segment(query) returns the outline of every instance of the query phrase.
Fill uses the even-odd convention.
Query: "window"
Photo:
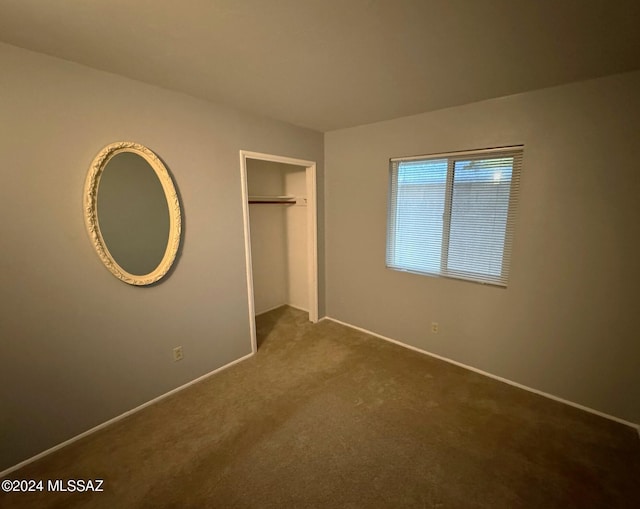
[[[515,211],[522,160],[522,146],[508,148],[394,159],[390,163],[390,194],[389,198],[386,267],[397,270],[463,279],[502,286],[506,286],[508,278]]]

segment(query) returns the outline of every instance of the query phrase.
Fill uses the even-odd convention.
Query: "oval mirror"
[[[118,142],[109,145],[100,151],[91,164],[85,185],[84,199],[85,221],[89,235],[99,256],[107,268],[122,281],[134,285],[147,285],[156,282],[167,273],[176,257],[181,235],[181,217],[179,201],[172,180],[165,166],[153,152],[142,145],[130,142]]]

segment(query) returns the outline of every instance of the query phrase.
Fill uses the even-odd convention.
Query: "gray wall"
[[[0,471],[250,352],[239,159],[241,149],[318,161],[320,198],[322,204],[323,137],[318,133],[228,109],[178,94],[7,45],[0,45],[0,166],[3,177],[0,204],[0,346],[2,358],[0,384]],[[82,191],[88,166],[102,146],[121,139],[143,143],[158,154],[172,173],[182,199],[184,218],[183,247],[171,275],[157,286],[142,288],[126,285],[109,273],[92,248],[83,222]],[[178,344],[184,347],[184,360],[174,363],[171,349]],[[324,264],[320,245],[320,268]],[[323,224],[318,225],[322,241]]]
[[[640,326],[637,319],[640,302],[640,274],[637,268],[640,244],[640,72],[578,83],[365,126],[330,132],[325,135],[326,282],[328,315],[366,329],[632,422],[640,423]],[[448,279],[421,276],[384,269],[389,157],[525,144],[520,206],[515,232],[511,278],[507,289]],[[440,333],[430,333],[430,322],[439,321]]]

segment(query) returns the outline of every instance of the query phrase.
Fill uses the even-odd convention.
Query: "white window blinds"
[[[417,157],[392,159],[390,166],[390,190],[388,216],[387,251],[386,263],[388,268],[425,274],[458,278],[503,286],[507,285],[522,158],[522,147],[507,148]]]

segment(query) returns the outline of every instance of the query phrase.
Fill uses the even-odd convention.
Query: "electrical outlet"
[[[438,322],[432,322],[431,325],[431,332],[434,334],[438,334],[439,332],[439,326]]]
[[[183,359],[183,353],[182,346],[178,346],[173,349],[173,353],[174,361],[179,361]]]

